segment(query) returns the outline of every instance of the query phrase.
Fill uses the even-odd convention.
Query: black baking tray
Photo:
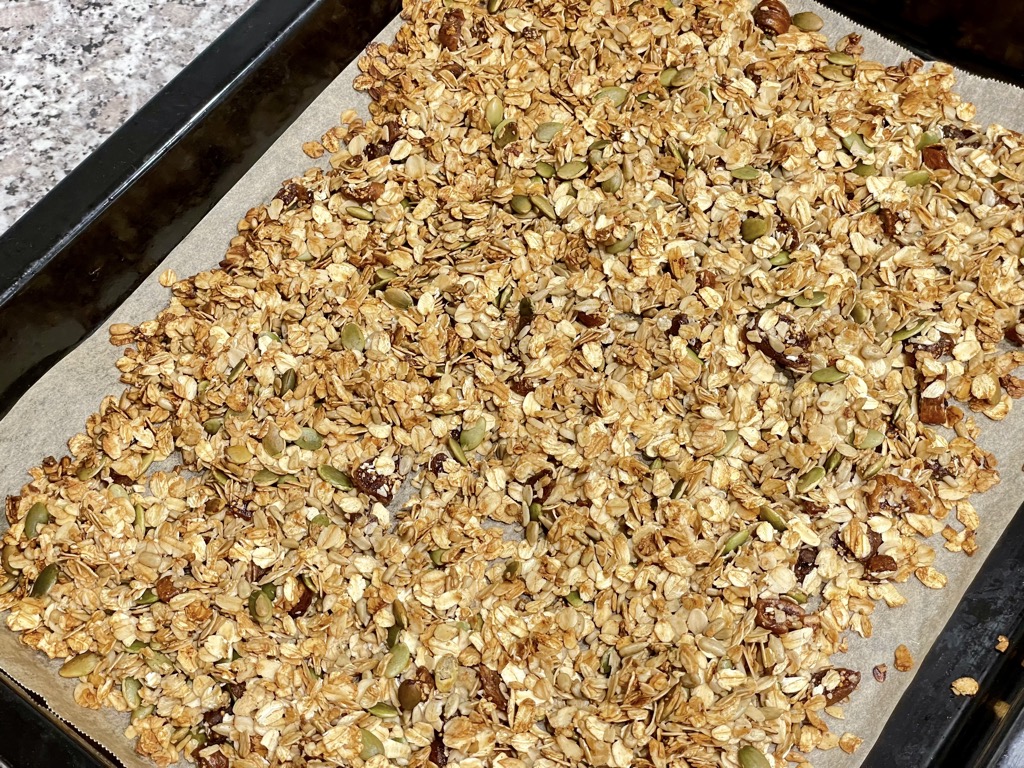
[[[308,105],[400,9],[397,0],[258,0],[237,22],[0,238],[0,406],[0,417],[50,367],[96,329]],[[1020,641],[1024,635],[1024,514],[1020,509],[926,659],[864,764],[870,768],[1021,768],[1024,764],[1024,679]],[[884,0],[834,0],[826,4],[860,24],[883,32],[923,58],[942,59],[983,75],[1024,84],[1024,4],[1002,0],[981,4],[959,0],[919,2]],[[111,766],[113,758],[50,714],[36,698],[0,674],[0,765],[22,768]],[[977,678],[983,692],[974,698],[952,697],[949,684],[961,675]],[[998,634],[1010,637],[1010,651],[1001,654],[993,650]],[[861,685],[875,685],[868,669]]]

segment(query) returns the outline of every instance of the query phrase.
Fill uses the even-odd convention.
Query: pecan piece
[[[921,152],[923,165],[932,170],[952,170],[945,148],[940,145],[933,145],[922,148]]]
[[[788,317],[784,316],[779,319],[790,322],[789,328],[781,339],[773,339],[765,332],[756,327],[756,320],[749,326],[746,332],[746,340],[767,357],[777,364],[785,369],[796,372],[805,372],[810,364],[805,351],[809,343],[806,333],[792,324]],[[793,353],[793,349],[800,350]]]
[[[912,483],[890,473],[876,478],[874,487],[867,496],[867,507],[873,513],[882,513],[890,516],[893,512],[901,514],[908,511],[921,514],[929,514],[929,508],[920,490]]]
[[[787,32],[791,24],[791,16],[786,6],[779,0],[761,0],[753,11],[753,18],[755,25],[767,34],[775,36]]]
[[[478,674],[481,686],[481,693],[487,700],[491,702],[502,712],[506,712],[508,708],[508,701],[500,686],[501,678],[499,673],[481,664],[477,669]]]
[[[876,554],[864,561],[865,575],[869,580],[876,581],[880,581],[891,578],[895,575],[897,568],[897,564],[893,556]]]
[[[230,763],[227,757],[220,750],[216,750],[206,755],[199,754],[196,761],[198,768],[229,768]]]
[[[372,459],[368,459],[356,467],[351,474],[351,479],[357,490],[375,499],[385,505],[392,501],[394,492],[391,480],[377,473]]]
[[[890,209],[882,207],[877,211],[884,234],[889,237],[893,237],[897,234],[896,225],[898,219],[898,215]]]
[[[814,568],[816,564],[817,550],[811,547],[804,547],[799,550],[796,563],[794,565],[794,572],[798,581],[802,583],[805,578]]]
[[[374,181],[362,187],[354,188],[349,188],[347,193],[350,198],[359,203],[368,203],[376,201],[383,193],[386,187],[383,183]]]
[[[1010,397],[1014,399],[1018,399],[1024,396],[1024,379],[1007,374],[999,378],[1001,385]]]
[[[601,316],[584,312],[576,311],[575,320],[585,327],[588,328],[594,328],[605,324],[606,320]]]
[[[465,22],[465,13],[460,9],[456,8],[446,12],[440,25],[438,36],[438,43],[444,48],[450,51],[456,51],[461,45],[461,35],[463,23]]]
[[[435,734],[431,743],[428,758],[429,762],[439,768],[446,768],[448,761],[448,752],[443,740],[443,727]]]
[[[755,622],[757,626],[764,628],[773,634],[780,635],[802,628],[805,613],[797,604],[777,598],[763,598],[757,600],[755,604],[756,613]]]
[[[308,205],[313,201],[313,196],[312,192],[303,186],[293,182],[288,182],[282,186],[275,196],[275,198],[280,199],[287,208],[297,202],[303,205]]]
[[[821,670],[813,675],[811,681],[812,687],[816,688],[821,685],[825,686],[824,694],[827,705],[832,705],[846,699],[859,685],[861,678],[861,674],[853,669],[836,668]],[[837,673],[837,677],[830,675],[831,671]]]
[[[919,404],[919,417],[922,423],[934,425],[947,425],[948,417],[947,408],[944,397],[932,398],[921,397]]]
[[[155,586],[156,594],[160,601],[167,602],[177,595],[182,594],[185,590],[175,586],[172,577],[168,576],[164,576],[158,580]]]

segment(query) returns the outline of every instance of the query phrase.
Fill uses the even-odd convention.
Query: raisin
[[[763,598],[757,600],[755,605],[756,613],[755,621],[756,625],[763,628],[776,635],[781,635],[799,629],[803,626],[804,611],[794,603],[777,598]]]
[[[446,12],[440,25],[438,36],[438,41],[441,46],[450,51],[455,51],[460,47],[462,27],[465,20],[465,13],[460,9],[456,8]]]
[[[828,706],[840,702],[848,697],[859,685],[861,677],[860,673],[854,670],[843,668],[833,668],[839,676],[839,681],[833,688],[824,690],[825,699]],[[832,670],[826,669],[813,674],[811,682],[814,687],[820,686],[827,674]]]
[[[873,668],[872,673],[875,680],[880,683],[886,682],[887,674],[887,664],[878,664]]]
[[[944,397],[931,398],[921,397],[919,404],[919,417],[922,423],[934,425],[947,425],[947,408]]]
[[[203,720],[206,725],[211,726],[219,724],[222,722],[226,713],[226,708],[222,707],[221,709],[207,711],[203,715]]]
[[[873,530],[868,529],[867,534],[870,550],[867,556],[861,559],[861,562],[866,562],[876,555],[882,541],[882,535]],[[848,559],[857,560],[854,552],[850,550],[846,544],[840,537],[838,530],[833,536],[833,547]]]
[[[352,482],[359,491],[377,500],[386,505],[390,503],[393,497],[393,492],[390,480],[378,474],[374,468],[373,460],[366,460],[355,468],[351,474]]]
[[[882,555],[876,554],[866,560],[864,564],[865,570],[865,575],[870,579],[876,581],[891,578],[895,573],[897,569],[897,564],[894,558],[888,555]]]
[[[881,222],[882,229],[885,235],[891,238],[897,234],[896,225],[898,218],[897,214],[892,210],[883,207],[878,210],[878,216]]]
[[[226,508],[227,513],[234,517],[248,521],[253,520],[253,511],[241,503],[234,502],[228,504]]]
[[[535,387],[522,377],[515,377],[509,381],[509,386],[512,391],[517,394],[524,397],[528,394],[534,391]]]
[[[293,618],[298,618],[305,615],[311,604],[314,596],[313,591],[309,589],[300,578],[299,582],[302,592],[298,600],[288,611],[289,616]]]
[[[817,552],[814,548],[808,547],[804,547],[799,550],[796,563],[794,565],[794,572],[798,581],[802,583],[808,574],[812,571],[815,566]]]
[[[945,148],[939,145],[933,145],[923,148],[921,152],[923,165],[932,170],[953,170],[949,162]]]
[[[448,761],[448,756],[447,749],[443,740],[443,726],[442,729],[435,733],[434,737],[431,743],[428,760],[438,768],[446,768]]]
[[[198,768],[229,768],[230,764],[228,759],[220,750],[216,750],[207,755],[199,755],[197,759],[197,764]]]
[[[575,320],[585,327],[588,328],[594,328],[602,325],[606,322],[604,318],[598,315],[577,311],[575,316]]]
[[[445,473],[444,467],[444,463],[448,456],[446,453],[440,452],[433,456],[428,465],[429,471],[438,476]]]
[[[246,688],[246,682],[229,682],[224,684],[224,688],[228,693],[235,702],[244,695]]]
[[[500,688],[501,678],[499,673],[485,666],[481,665],[477,670],[481,685],[481,692],[484,697],[495,705],[499,710],[503,712],[507,711],[508,705],[507,698]]]
[[[687,319],[685,315],[681,313],[674,315],[667,333],[671,337],[678,336],[682,325],[687,324]]]
[[[276,193],[275,198],[280,199],[287,208],[297,202],[303,205],[308,205],[313,201],[313,196],[312,192],[303,186],[292,182],[288,182]]]

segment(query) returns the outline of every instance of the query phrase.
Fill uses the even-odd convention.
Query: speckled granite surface
[[[0,232],[6,229],[108,135],[116,129],[246,9],[254,0],[0,0]]]

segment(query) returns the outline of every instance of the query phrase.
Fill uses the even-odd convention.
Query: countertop
[[[104,139],[117,128],[250,6],[254,0],[0,0],[0,233],[5,230]]]

